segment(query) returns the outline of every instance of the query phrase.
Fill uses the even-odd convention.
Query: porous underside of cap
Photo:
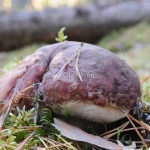
[[[94,122],[102,123],[106,122],[107,123],[114,122],[125,117],[125,114],[117,108],[110,106],[104,106],[106,107],[96,105],[89,103],[84,103],[80,101],[71,101],[73,100],[65,102],[62,105],[58,104],[54,104],[52,107],[52,109],[56,114],[65,116],[66,118],[70,116],[78,117],[80,118]],[[129,112],[130,111],[126,109],[125,112]]]

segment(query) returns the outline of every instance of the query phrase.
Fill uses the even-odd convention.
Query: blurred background
[[[83,0],[81,3],[80,0],[1,0],[1,2],[0,2],[2,7],[0,8],[6,10],[6,9],[9,10],[7,9],[13,10],[11,9],[16,10],[25,10],[29,11],[34,10],[41,10],[48,7],[57,7],[63,5],[71,6],[72,7],[78,5],[82,3],[85,3],[85,0]],[[87,1],[88,3],[88,0]]]
[[[18,62],[28,55],[34,52],[35,50],[44,45],[56,43],[55,39],[59,30],[63,27],[66,27],[65,34],[69,36],[67,40],[80,41],[94,44],[109,50],[116,54],[127,62],[138,74],[140,78],[144,77],[150,73],[150,4],[150,0],[87,0],[0,0],[0,78],[5,73],[14,67],[17,66]]]
[[[115,2],[120,2],[124,0],[99,0],[101,1],[93,0],[1,0],[0,5],[1,3],[1,9],[7,10],[11,9],[10,10],[14,9],[12,10],[28,10],[26,11],[35,10],[42,10],[48,7],[57,7],[65,5],[65,6],[74,7],[80,5],[85,5],[93,3],[97,3],[102,6],[113,4]]]

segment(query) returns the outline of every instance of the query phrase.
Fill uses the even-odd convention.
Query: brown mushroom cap
[[[78,75],[76,69],[77,56],[69,63],[66,66],[58,76],[54,82],[53,80],[56,76],[58,72],[63,66],[70,58],[80,46],[80,42],[64,42],[62,43],[54,44],[49,46],[43,47],[38,50],[33,54],[24,59],[20,65],[9,73],[4,76],[0,83],[1,84],[0,89],[0,99],[9,99],[15,93],[20,91],[26,87],[38,82],[42,82],[42,91],[45,103],[49,106],[53,108],[56,113],[65,115],[68,111],[70,115],[98,122],[101,122],[105,120],[108,122],[112,122],[124,117],[124,114],[120,112],[120,109],[124,109],[126,111],[130,110],[130,108],[134,107],[141,94],[139,80],[135,72],[121,59],[111,52],[96,46],[90,44],[86,44],[81,48],[78,63],[78,68],[81,75],[82,82]]]
[[[44,97],[47,104],[52,104],[57,103],[61,104],[71,99],[76,101],[80,100],[83,102],[90,102],[97,105],[103,106],[107,105],[122,108],[132,108],[140,95],[140,84],[137,76],[135,72],[122,60],[112,53],[108,51],[98,47],[89,44],[85,44],[81,50],[78,66],[83,81],[82,82],[77,74],[75,65],[76,59],[75,57],[65,68],[55,82],[53,80],[56,75],[61,68],[78,48],[81,43],[75,43],[69,42],[59,47],[60,51],[54,56],[49,65],[49,70],[44,74],[42,83],[44,92]]]
[[[124,116],[119,110],[120,109],[128,110],[133,107],[134,107],[136,103],[140,96],[140,85],[139,80],[135,72],[121,59],[109,51],[106,50],[99,47],[88,44],[86,44],[82,47],[78,63],[78,67],[82,78],[82,82],[77,74],[75,63],[76,64],[77,59],[76,57],[68,64],[66,66],[59,76],[56,81],[52,81],[58,72],[71,56],[79,47],[81,43],[71,42],[67,42],[60,46],[57,50],[54,56],[49,65],[48,71],[44,74],[42,82],[43,87],[44,99],[47,105],[52,106],[55,112],[59,114],[64,114],[69,111],[70,115],[76,116],[99,122],[106,120],[109,122],[120,119]],[[112,118],[112,114],[117,117],[114,119]],[[106,119],[106,114],[108,115],[108,119]],[[104,115],[102,118],[102,113]]]

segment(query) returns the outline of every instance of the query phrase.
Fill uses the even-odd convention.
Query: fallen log
[[[141,0],[143,1],[137,0],[138,1],[132,0],[128,0],[130,1],[125,1],[112,5],[105,7],[101,7],[98,5],[79,6],[74,8],[65,7],[55,8],[49,8],[42,11],[20,12],[0,12],[0,51],[5,51],[15,49],[29,44],[36,43],[49,43],[54,42],[57,35],[58,30],[62,27],[67,27],[66,33],[70,40],[87,42],[92,43],[96,42],[98,40],[103,36],[107,34],[112,30],[133,25],[144,20],[150,20],[150,0]]]

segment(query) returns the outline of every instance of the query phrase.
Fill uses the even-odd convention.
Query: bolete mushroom
[[[0,99],[8,100],[17,92],[18,92],[34,83],[41,83],[40,88],[36,91],[42,93],[44,100],[45,104],[51,107],[54,112],[61,115],[65,115],[67,112],[71,116],[79,117],[88,120],[96,122],[103,122],[104,120],[107,122],[113,122],[118,120],[126,116],[119,110],[122,109],[128,112],[135,106],[137,101],[140,97],[141,93],[140,87],[140,83],[137,75],[124,61],[111,52],[100,47],[89,44],[84,43],[82,47],[74,57],[73,59],[70,59],[77,51],[80,46],[80,42],[61,42],[63,43],[54,44],[49,46],[45,46],[39,49],[31,55],[25,58],[17,68],[11,71],[4,76],[0,82]],[[25,105],[30,105],[31,101],[24,101]]]

